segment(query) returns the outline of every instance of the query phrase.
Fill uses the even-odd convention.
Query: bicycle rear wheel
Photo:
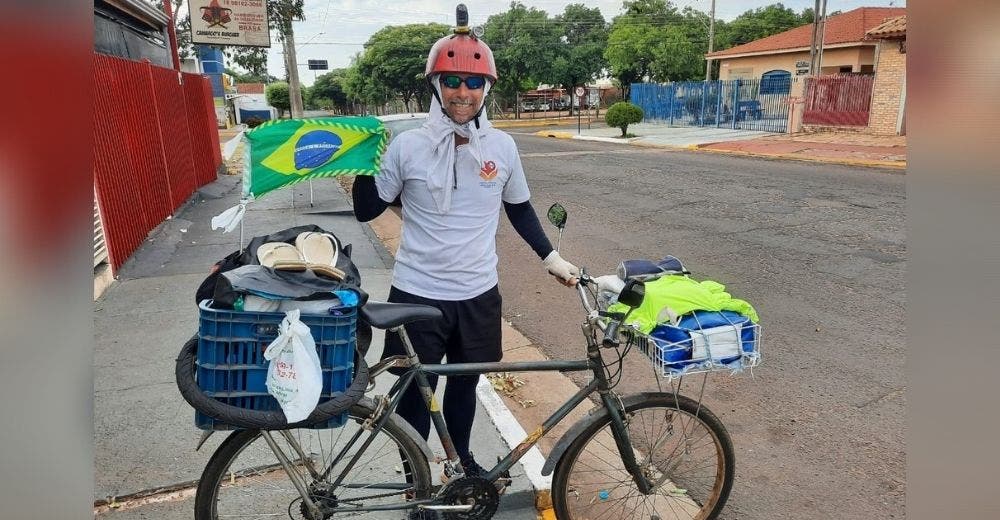
[[[717,417],[703,406],[688,398],[671,394],[656,394],[625,406],[629,437],[639,466],[655,487],[650,495],[642,494],[626,469],[612,435],[610,416],[606,416],[588,427],[573,441],[556,466],[553,484],[553,501],[556,514],[560,520],[613,519],[714,519],[726,502],[734,479],[734,455],[730,437]]]
[[[384,518],[387,513],[365,513],[357,508],[402,503],[405,498],[428,498],[432,485],[428,461],[413,433],[404,427],[402,419],[392,415],[350,471],[344,472],[345,467],[371,433],[360,425],[371,413],[371,407],[356,405],[349,412],[350,419],[343,427],[323,430],[299,429],[286,431],[297,444],[302,453],[279,431],[270,432],[274,440],[308,488],[311,500],[326,510],[319,518],[311,516],[303,505],[300,493],[259,430],[238,430],[231,434],[215,452],[203,472],[195,500],[195,520],[213,520],[232,518],[288,518],[306,520],[353,517]],[[334,489],[330,485],[345,472],[342,484]],[[333,468],[325,478],[322,474],[332,464]],[[334,464],[338,454],[346,455]],[[397,511],[399,517],[405,516],[405,511]]]

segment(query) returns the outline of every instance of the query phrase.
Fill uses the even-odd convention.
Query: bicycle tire
[[[368,367],[362,356],[355,356],[355,374],[351,385],[343,392],[328,400],[319,403],[309,417],[302,421],[289,424],[281,410],[272,411],[252,410],[233,406],[215,399],[205,394],[198,385],[195,379],[198,338],[195,336],[186,342],[176,360],[175,377],[177,386],[183,398],[198,411],[221,422],[240,428],[251,429],[278,430],[302,427],[323,422],[347,410],[362,398],[369,382]]]
[[[714,519],[725,505],[734,480],[735,458],[731,439],[721,422],[712,412],[692,399],[664,392],[625,406],[630,439],[640,466],[653,480],[662,479],[661,486],[649,495],[641,494],[625,468],[610,432],[611,418],[608,414],[582,431],[571,443],[557,464],[553,481],[553,503],[556,515],[561,520],[581,520],[595,517],[628,519],[627,511],[635,518],[658,518],[662,520],[679,518]],[[710,477],[700,478],[690,473],[705,465]],[[659,428],[654,422],[659,410],[668,423]],[[657,439],[639,438],[648,432],[661,434]],[[683,458],[675,458],[679,448],[683,448]],[[681,419],[679,436],[676,430],[677,418]],[[696,459],[692,465],[685,462],[688,457]],[[621,514],[610,511],[621,505]],[[709,479],[710,484],[704,492],[701,488]],[[711,442],[702,446],[707,436]],[[703,453],[706,460],[696,460]],[[606,465],[610,470],[600,471]]]
[[[253,510],[264,509],[261,516],[313,520],[303,513],[300,495],[268,446],[258,430],[237,430],[229,435],[215,451],[202,473],[195,497],[195,520],[216,520],[231,511],[239,516],[253,517]],[[417,435],[400,417],[391,414],[380,433],[394,443],[394,447],[374,441],[365,454],[378,450],[375,454],[388,450],[388,454],[358,465],[353,469],[361,471],[382,471],[403,480],[406,476],[404,471],[400,477],[397,463],[408,469],[412,477],[399,484],[413,483],[412,498],[429,498],[433,488],[431,473],[426,455],[419,445]],[[300,432],[310,438],[326,434],[331,436],[350,437],[342,428],[362,428],[361,423],[373,413],[374,405],[366,399],[350,408],[350,427],[322,430],[303,429],[287,432],[293,436]],[[303,451],[312,454],[315,447],[329,448],[332,454],[338,447],[336,442],[325,443],[321,442],[302,447]],[[323,517],[336,519],[342,516],[358,516],[359,512],[346,510]],[[382,498],[402,502],[406,490],[398,489],[395,495]],[[309,485],[317,484],[307,471],[299,468]],[[276,442],[285,443],[282,452],[289,453],[288,445],[280,435],[274,435]],[[323,495],[310,495],[315,502],[323,502]],[[389,461],[383,459],[396,454],[400,457]],[[340,500],[348,501],[350,497],[341,495]],[[256,472],[247,471],[244,466],[252,467]],[[332,473],[328,482],[339,475]],[[360,492],[374,493],[361,487]]]

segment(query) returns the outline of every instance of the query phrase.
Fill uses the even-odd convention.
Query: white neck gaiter
[[[445,112],[439,100],[441,97],[440,86],[435,76],[430,83],[437,92],[437,97],[432,97],[428,119],[421,128],[432,140],[432,161],[427,181],[427,185],[439,211],[446,214],[450,209],[451,199],[456,174],[455,155],[455,134],[469,139],[470,152],[479,164],[483,163],[480,139],[492,126],[484,110],[475,118],[467,123],[461,125],[453,121]],[[483,94],[483,104],[484,106],[491,82],[487,81]],[[479,128],[475,127],[478,118]]]

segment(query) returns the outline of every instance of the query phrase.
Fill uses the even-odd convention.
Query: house
[[[906,67],[906,16],[902,15],[888,20],[867,32],[865,37],[877,42],[876,55],[875,80],[872,95],[868,128],[873,134],[905,135]]]
[[[813,24],[808,24],[728,49],[706,54],[706,60],[720,61],[719,80],[742,79],[780,80],[785,84],[790,77],[808,75],[809,69]],[[905,15],[905,8],[862,7],[843,13],[827,17],[824,29],[821,67],[818,75],[828,75],[849,73],[872,74],[875,70],[877,40],[867,38],[867,32],[889,19]]]
[[[267,104],[265,93],[265,83],[238,83],[235,85],[236,93],[232,98],[234,111],[237,124],[243,124],[251,117],[257,117],[264,120],[277,119],[277,110]]]

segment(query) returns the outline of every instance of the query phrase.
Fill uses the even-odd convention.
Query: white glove
[[[553,250],[550,254],[545,257],[543,264],[549,273],[565,281],[569,281],[579,275],[579,269],[574,265],[568,262],[561,257],[557,251]]]

